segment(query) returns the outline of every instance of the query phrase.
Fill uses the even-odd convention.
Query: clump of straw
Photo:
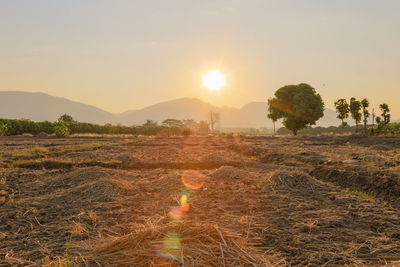
[[[181,221],[159,226],[148,226],[137,230],[129,234],[110,241],[102,245],[94,250],[93,261],[105,266],[216,266],[268,266],[269,263],[266,258],[257,252],[247,244],[245,240],[231,232],[221,229],[214,225],[209,225],[185,221]],[[165,238],[172,235],[180,240],[174,242],[174,250],[178,250],[174,256],[171,256],[161,253],[165,244]]]

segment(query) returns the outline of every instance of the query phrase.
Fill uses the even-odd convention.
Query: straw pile
[[[99,167],[90,167],[76,170],[58,176],[45,184],[48,192],[52,192],[49,197],[49,202],[59,202],[70,205],[76,206],[80,205],[78,203],[84,204],[87,200],[88,203],[97,202],[108,202],[112,200],[116,192],[126,187],[126,185],[120,185],[120,179],[116,179],[112,177],[112,172]]]
[[[210,153],[206,155],[201,157],[200,160],[200,161],[205,162],[213,162],[218,163],[225,162],[227,161],[227,157],[226,153],[222,152],[223,151],[220,151],[216,152]],[[229,159],[228,160],[229,162]]]
[[[286,154],[281,153],[277,152],[265,152],[260,158],[260,162],[265,163],[281,163],[288,159],[288,155]]]
[[[222,180],[226,179],[231,180],[243,178],[245,177],[245,173],[241,170],[237,168],[235,168],[231,166],[222,166],[216,170],[212,173],[212,177],[218,179],[218,180]]]
[[[155,266],[159,267],[164,266],[266,266],[270,265],[266,258],[261,255],[247,245],[243,239],[232,233],[224,230],[212,225],[201,224],[188,221],[182,221],[159,226],[152,225],[138,229],[130,234],[117,238],[107,243],[102,245],[94,250],[92,261],[103,266]],[[172,234],[179,238],[177,255],[176,259],[169,259],[166,257],[160,256],[159,252],[165,244],[165,237]]]
[[[111,177],[110,170],[104,169],[100,167],[86,167],[88,168],[83,168],[72,171],[58,176],[48,181],[45,185],[47,188],[54,189],[63,189],[72,187],[89,182],[99,180],[100,178],[104,178]]]
[[[319,186],[319,182],[318,182],[313,178],[309,175],[301,172],[294,172],[278,171],[273,173],[270,179],[269,186],[272,190],[283,190],[287,191],[294,190],[301,190],[309,192],[309,191],[313,192],[316,187]]]
[[[140,163],[140,160],[132,155],[128,153],[124,153],[122,154],[117,156],[116,159],[116,160],[121,162],[122,163],[122,167],[131,167],[135,165]]]

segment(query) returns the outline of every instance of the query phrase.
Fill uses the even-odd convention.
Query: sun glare
[[[203,85],[209,89],[211,91],[218,91],[219,89],[225,85],[225,76],[218,70],[209,70],[203,77]]]

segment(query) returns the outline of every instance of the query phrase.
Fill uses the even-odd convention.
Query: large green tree
[[[337,118],[341,120],[342,122],[342,124],[341,124],[343,127],[347,125],[347,123],[343,120],[348,118],[350,109],[346,99],[339,99],[334,103],[336,110],[337,114],[338,112]]]
[[[358,131],[358,126],[361,121],[362,116],[361,111],[361,102],[357,100],[353,97],[350,100],[350,110],[351,116],[354,120],[356,124],[356,131]]]
[[[310,125],[315,125],[316,121],[323,116],[324,104],[320,95],[316,93],[315,89],[307,84],[304,83],[296,85],[288,85],[279,89],[274,93],[275,97],[268,100],[269,110],[268,118],[277,119],[283,118],[283,125],[295,135],[297,135],[298,131]]]

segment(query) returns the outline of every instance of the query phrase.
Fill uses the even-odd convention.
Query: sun
[[[225,76],[218,70],[210,70],[204,75],[203,76],[203,85],[209,89],[211,91],[217,91],[226,84],[225,81]]]

